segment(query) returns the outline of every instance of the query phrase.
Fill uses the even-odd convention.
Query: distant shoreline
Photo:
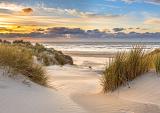
[[[62,51],[64,54],[72,56],[86,57],[93,57],[106,58],[111,58],[115,57],[115,55],[116,53],[105,52],[101,52],[89,51]]]
[[[124,44],[132,44],[130,45],[134,44],[132,45],[141,44],[141,45],[148,44],[154,44],[152,45],[156,44],[160,44],[160,41],[101,41],[97,42],[93,41],[87,41],[89,42],[85,41],[73,41],[69,42],[65,41],[53,41],[49,42],[45,41],[47,42],[42,42],[42,44],[77,44],[81,43],[86,44],[91,44],[89,43],[93,44],[96,43],[97,44],[101,44],[105,43],[110,45],[115,44],[121,44],[119,43]]]

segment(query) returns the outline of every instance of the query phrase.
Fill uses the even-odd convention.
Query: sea
[[[126,51],[126,52],[130,50],[135,47],[139,47],[143,48],[146,52],[150,52],[157,48],[160,48],[160,42],[47,42],[42,44],[49,48],[53,48],[66,54],[71,56],[73,58],[75,66],[76,65],[81,66],[86,68],[91,67],[92,67],[92,69],[104,70],[104,69],[109,63],[112,58],[117,52]]]
[[[153,50],[157,48],[160,48],[160,42],[48,42],[43,44],[45,45],[45,46],[54,48],[54,49],[67,52],[77,52],[75,51],[80,52],[106,52],[113,53],[121,51],[127,51],[137,46],[144,48],[146,50]]]

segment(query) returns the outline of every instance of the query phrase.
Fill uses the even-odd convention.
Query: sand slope
[[[49,66],[48,71],[53,79],[52,85],[54,85],[58,91],[67,95],[82,107],[88,111],[90,113],[160,113],[160,78],[154,72],[150,72],[137,78],[137,79],[130,83],[131,88],[125,87],[123,87],[116,91],[112,93],[106,95],[101,92],[102,88],[100,84],[100,78],[99,76],[94,70],[84,69],[77,67],[68,67],[66,66],[62,68],[53,66],[55,67],[50,67]]]
[[[60,94],[56,91],[52,89],[45,88],[41,86],[35,84],[31,82],[29,84],[31,85],[29,85],[22,83],[22,80],[14,80],[10,78],[7,78],[1,75],[0,76],[0,113],[86,113],[85,111],[70,99],[62,94]]]
[[[130,83],[130,88],[126,87],[122,87],[118,90],[112,93],[103,94],[102,90],[102,86],[100,84],[100,74],[98,74],[96,70],[92,70],[88,68],[84,68],[76,66],[62,66],[64,67],[56,66],[50,66],[46,67],[50,80],[50,85],[56,89],[47,88],[37,85],[29,81],[29,84],[23,82],[24,78],[14,80],[11,78],[5,78],[0,72],[0,113],[160,113],[160,77],[153,71],[143,75],[139,77]]]
[[[51,66],[47,68],[48,72],[48,73],[50,76],[50,84],[54,87],[60,92],[63,93],[64,91],[65,95],[69,95],[69,96],[73,94],[84,94],[93,93],[97,92],[97,93],[101,91],[101,87],[99,83],[99,75],[95,72],[87,68],[83,68],[74,66],[66,66],[62,67],[56,66]]]

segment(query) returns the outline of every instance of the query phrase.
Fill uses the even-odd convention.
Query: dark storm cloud
[[[20,33],[0,33],[0,37],[6,38],[9,37],[30,37],[37,38],[35,37],[39,38],[42,37],[51,38],[60,37],[64,37],[67,35],[65,34],[70,34],[72,36],[82,38],[93,38],[100,37],[98,38],[106,37],[108,34],[106,32],[102,32],[96,29],[94,30],[88,30],[86,31],[79,28],[73,28],[59,27],[55,27],[53,28],[49,28],[46,30],[42,29],[38,29],[34,32],[28,33],[22,33],[24,34]]]
[[[83,30],[79,28],[72,28],[60,27],[56,27],[54,28],[48,28],[47,30],[41,29],[37,29],[37,31],[29,33],[0,33],[0,38],[15,38],[24,37],[41,38],[58,38],[56,37],[62,38],[66,37],[66,34],[70,34],[71,37],[77,37],[82,39],[87,38],[138,38],[136,37],[141,38],[160,38],[160,32],[154,33],[147,33],[149,32],[144,33],[140,33],[134,32],[126,33],[122,32],[123,29],[124,31],[124,28],[117,31],[121,31],[121,32],[112,33],[110,32],[104,32],[97,30],[99,29],[89,30]],[[5,28],[0,28],[0,30],[7,29]]]
[[[114,28],[112,29],[115,33],[116,32],[124,31],[126,29],[124,28]]]
[[[50,34],[54,33],[52,34],[81,34],[85,33],[85,31],[79,28],[73,28],[73,29],[62,27],[57,27],[55,28],[48,28],[48,33]]]

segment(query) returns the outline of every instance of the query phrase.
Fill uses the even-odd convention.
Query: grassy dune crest
[[[34,45],[30,42],[26,42],[22,40],[16,40],[10,45],[13,45],[23,47],[31,51],[33,55],[37,57],[37,59],[39,62],[40,63],[46,66],[53,65],[63,65],[68,64],[73,65],[73,59],[69,56],[64,54],[60,51],[58,51],[52,48],[47,48],[41,44],[37,43]]]
[[[22,74],[27,77],[34,82],[35,82],[41,85],[47,85],[47,76],[45,75],[45,71],[43,69],[40,65],[34,63],[33,58],[33,57],[32,53],[28,50],[22,47],[16,46],[5,44],[1,44],[0,47],[0,66],[1,68],[6,70],[12,76],[14,76],[19,73],[20,74]]]
[[[157,54],[154,62],[155,68],[157,73],[159,74],[160,72],[160,54]]]
[[[102,83],[104,92],[108,92],[116,90],[119,87],[123,85],[127,85],[129,81],[130,81],[144,73],[148,71],[149,71],[151,63],[151,57],[145,53],[145,51],[141,48],[134,48],[128,53],[122,52],[117,54],[113,62],[110,66],[105,69],[104,74],[102,78]]]
[[[154,67],[157,73],[160,74],[160,48],[158,48],[156,49],[149,54],[151,57],[152,55],[153,62],[152,67]]]

